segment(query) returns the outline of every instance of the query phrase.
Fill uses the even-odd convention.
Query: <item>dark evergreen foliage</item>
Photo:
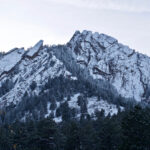
[[[30,86],[30,87],[32,91],[36,88],[37,84],[35,81],[33,81]]]
[[[0,88],[0,97],[4,95],[8,92],[14,87],[14,83],[10,80],[7,79],[6,81],[2,82],[2,84]]]
[[[25,124],[17,121],[11,124],[7,125],[0,126],[0,149],[3,150],[92,150],[150,150],[150,145],[149,141],[150,137],[150,108],[141,108],[140,106],[136,106],[136,107],[129,111],[119,112],[118,115],[105,117],[104,115],[104,111],[98,112],[96,113],[97,119],[93,120],[88,118],[79,120],[71,119],[67,116],[67,120],[57,124],[50,118],[43,119],[39,121],[34,121],[29,120]],[[64,107],[67,107],[67,103],[63,103]]]
[[[87,80],[70,80],[70,78],[65,78],[62,76],[60,76],[53,79],[49,78],[45,85],[41,87],[41,91],[38,96],[33,94],[34,95],[29,95],[26,91],[22,100],[17,106],[11,105],[3,111],[7,111],[6,115],[0,120],[5,123],[9,123],[16,120],[16,119],[20,120],[21,119],[25,116],[26,112],[27,112],[33,115],[27,117],[31,118],[33,120],[38,120],[42,118],[44,118],[44,116],[47,112],[47,108],[47,104],[50,103],[50,108],[48,108],[49,109],[53,111],[57,108],[56,102],[62,102],[66,96],[67,100],[65,103],[62,103],[63,107],[61,105],[59,111],[59,113],[57,109],[57,114],[58,116],[62,116],[62,118],[66,120],[68,118],[67,117],[71,118],[75,117],[76,111],[75,109],[71,109],[68,107],[68,103],[67,103],[74,94],[78,93],[82,93],[80,97],[78,99],[78,105],[79,105],[81,109],[82,117],[86,117],[88,115],[87,112],[87,97],[97,96],[105,100],[106,96],[105,96],[106,94],[108,99],[111,99],[112,95],[111,93],[110,95],[108,90],[107,92],[102,89],[104,88],[97,88]],[[32,91],[36,88],[36,82],[32,82],[32,83],[30,87]],[[8,91],[5,87],[6,83],[3,86],[3,90],[6,89],[6,91]],[[7,85],[6,87],[10,86]],[[65,109],[62,108],[64,107]]]

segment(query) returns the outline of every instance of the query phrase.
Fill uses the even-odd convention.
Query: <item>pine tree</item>
[[[55,122],[53,121],[49,118],[45,119],[44,119],[39,122],[37,128],[37,144],[40,149],[41,150],[54,150],[56,149],[55,136],[57,132],[57,130]]]
[[[122,122],[123,138],[123,144],[121,148],[123,150],[135,150],[133,149],[140,150],[145,150],[150,149],[150,145],[149,141],[150,137],[150,111],[146,109],[145,110],[143,109],[139,106],[135,106],[135,108],[128,113],[124,118]]]

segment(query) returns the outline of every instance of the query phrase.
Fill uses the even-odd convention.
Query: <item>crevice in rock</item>
[[[135,52],[134,49],[132,53],[127,56],[130,57],[133,55],[134,55]]]
[[[140,81],[142,84],[144,92],[143,91],[142,97],[145,97],[146,96],[146,92],[148,87],[147,84],[144,83],[143,78],[143,74],[140,68],[140,66],[139,62],[140,58],[139,54],[137,54],[137,68],[140,74]]]
[[[104,72],[97,67],[95,65],[93,68],[93,74],[98,74],[103,76],[107,76],[112,74],[109,74],[105,72]]]

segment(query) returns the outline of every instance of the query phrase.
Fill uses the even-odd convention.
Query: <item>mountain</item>
[[[150,88],[149,90],[150,80],[150,58],[147,56],[139,53],[120,43],[114,38],[104,34],[94,33],[87,31],[80,32],[76,31],[70,41],[65,45],[51,46],[43,45],[43,41],[41,40],[34,46],[25,51],[24,48],[16,48],[4,54],[0,54],[0,98],[1,118],[1,122],[9,122],[18,119],[24,121],[27,119],[40,119],[49,116],[53,117],[55,121],[59,122],[63,119],[72,118],[89,117],[87,116],[95,117],[95,113],[98,111],[104,110],[106,115],[112,115],[117,113],[119,109],[124,110],[127,102],[149,102]]]
[[[91,75],[95,79],[103,79],[109,81],[117,90],[123,97],[132,98],[133,98],[137,101],[141,101],[145,97],[150,84],[150,59],[148,56],[135,52],[135,50],[131,49],[127,46],[120,44],[116,39],[106,35],[96,33],[92,34],[92,32],[86,31],[81,32],[83,33],[77,32],[76,32],[71,40],[68,44],[68,46],[77,62],[78,63],[84,67],[87,67],[89,70]]]

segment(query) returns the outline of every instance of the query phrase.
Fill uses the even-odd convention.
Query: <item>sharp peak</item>
[[[41,45],[43,45],[44,41],[43,40],[39,40],[34,46],[35,47]]]
[[[97,32],[88,31],[86,30],[81,31],[83,32],[77,31],[76,31],[71,39],[68,43],[69,46],[71,44],[72,45],[81,43],[80,44],[83,42],[87,42],[91,43],[95,42],[100,44],[98,45],[100,45],[105,48],[106,48],[111,45],[115,43],[118,43],[118,40],[108,35],[101,33],[101,34]]]
[[[73,40],[71,39],[76,39],[80,37],[86,38],[87,36],[92,37],[95,39],[99,38],[99,39],[103,38],[104,39],[109,39],[107,38],[112,39],[114,39],[112,40],[119,41],[117,39],[109,35],[103,33],[88,31],[90,30],[83,30],[82,32],[78,30],[76,31],[74,32],[76,33],[74,33],[72,38],[70,39]]]
[[[75,35],[81,34],[84,35],[89,35],[87,34],[96,35],[94,34],[106,36],[112,37],[111,36],[103,33],[95,32],[88,30],[84,30],[81,32],[80,30],[76,30],[74,34]]]

